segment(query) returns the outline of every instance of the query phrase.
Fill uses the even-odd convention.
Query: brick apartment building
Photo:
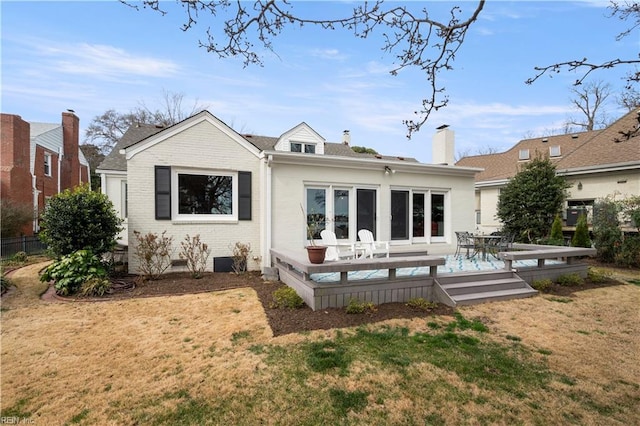
[[[10,200],[15,203],[33,207],[34,215],[33,223],[24,227],[21,233],[25,235],[32,235],[39,230],[38,214],[45,206],[47,199],[65,190],[90,181],[90,172],[88,163],[79,147],[79,118],[72,112],[63,112],[61,123],[41,123],[24,121],[19,115],[1,113],[0,129],[1,133],[0,172],[0,196],[2,200]]]

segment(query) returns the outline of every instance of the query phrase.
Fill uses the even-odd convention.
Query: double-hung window
[[[50,177],[52,174],[52,155],[49,153],[45,152],[44,155],[44,175]]]

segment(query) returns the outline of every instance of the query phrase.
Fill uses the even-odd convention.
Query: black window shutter
[[[155,166],[155,216],[156,220],[171,220],[171,168],[168,166]]]
[[[238,171],[238,195],[239,201],[238,220],[251,220],[251,172],[247,171]]]

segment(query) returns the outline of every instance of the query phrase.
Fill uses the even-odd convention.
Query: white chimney
[[[449,129],[447,124],[437,127],[437,131],[432,140],[432,163],[437,164],[453,165],[455,162],[455,141],[454,143],[455,138],[454,131]]]
[[[349,130],[344,130],[343,133],[343,144],[349,146],[351,141],[350,132]]]

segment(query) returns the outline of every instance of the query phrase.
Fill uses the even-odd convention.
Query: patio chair
[[[389,256],[389,241],[375,241],[374,237],[372,232],[366,229],[362,229],[358,231],[358,236],[360,240],[360,244],[364,252],[364,257],[372,258],[381,255],[388,258]]]
[[[500,234],[496,233],[496,235],[500,235],[501,238],[497,240],[491,242],[489,248],[488,246],[489,251],[495,258],[499,258],[498,253],[507,251],[511,250],[515,237],[515,235],[511,234]]]
[[[469,258],[470,256],[470,250],[473,249],[475,253],[475,246],[472,234],[466,231],[457,231],[455,232],[457,239],[457,244],[456,251],[454,255],[456,258],[460,255],[462,250],[466,249],[466,257]]]
[[[344,244],[338,243],[337,238],[334,232],[326,229],[321,231],[322,246],[323,245],[327,247],[325,256],[325,260],[332,261],[352,258],[355,256],[355,252],[353,248],[353,244],[345,243]]]

